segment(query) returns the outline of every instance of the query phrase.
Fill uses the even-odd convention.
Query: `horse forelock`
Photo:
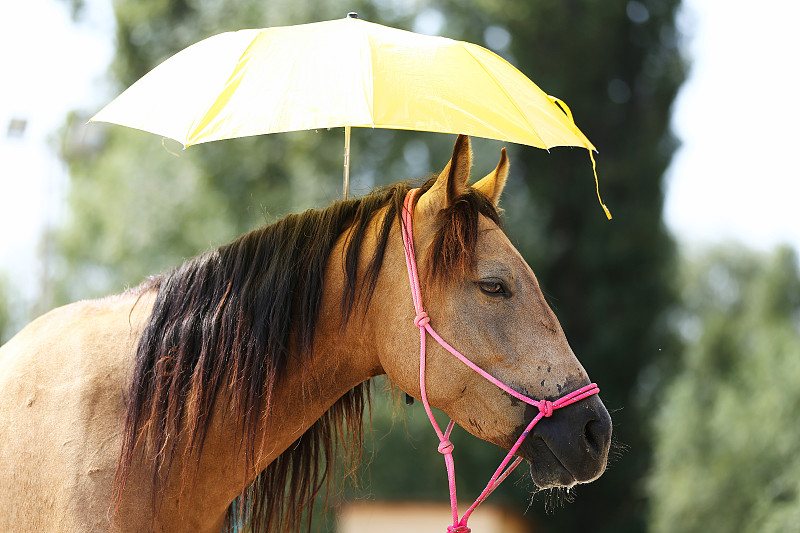
[[[473,188],[469,188],[466,192],[457,197],[452,203],[438,213],[435,233],[424,260],[426,267],[422,284],[430,289],[434,290],[446,288],[448,284],[465,278],[475,271],[477,244],[479,233],[479,217],[483,215],[502,229],[499,212],[491,200]]]
[[[152,313],[139,341],[126,412],[122,449],[114,486],[114,502],[119,505],[137,444],[143,443],[146,456],[153,461],[154,512],[158,503],[159,479],[167,479],[179,442],[186,442],[188,455],[197,467],[219,391],[229,394],[233,411],[243,422],[239,443],[248,471],[256,458],[257,426],[270,408],[276,383],[283,377],[289,355],[296,353],[309,362],[323,293],[326,264],[339,236],[347,235],[343,257],[345,281],[341,301],[343,327],[359,304],[365,310],[375,290],[392,227],[399,221],[404,198],[410,187],[406,183],[375,191],[362,198],[338,202],[325,209],[291,215],[190,260],[166,274],[148,279],[138,290],[158,290]],[[228,530],[245,516],[254,531],[297,531],[303,522],[310,528],[311,504],[324,483],[339,443],[350,443],[350,457],[358,459],[363,431],[363,413],[369,401],[368,385],[362,383],[343,396],[330,410],[263,471],[228,510]],[[426,260],[431,280],[439,282],[473,268],[479,213],[498,221],[494,205],[477,191],[470,189],[439,215],[438,228]],[[363,270],[359,270],[363,239],[375,215],[385,207],[383,218],[378,221],[377,243]],[[434,177],[421,186],[423,192],[432,186]]]

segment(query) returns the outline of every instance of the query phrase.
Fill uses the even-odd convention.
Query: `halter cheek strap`
[[[448,533],[470,533],[467,521],[472,513],[522,461],[522,457],[513,457],[534,426],[544,417],[550,417],[555,410],[566,406],[598,393],[600,388],[594,383],[583,387],[552,402],[545,400],[534,400],[512,389],[479,367],[451,346],[439,336],[430,324],[431,319],[423,307],[413,241],[413,202],[420,189],[411,189],[406,196],[402,216],[401,232],[404,244],[405,256],[412,296],[416,314],[413,324],[420,329],[420,383],[421,399],[431,424],[439,439],[438,451],[444,455],[448,478],[453,524],[447,527]],[[449,438],[455,422],[451,419],[446,429],[442,431],[435,419],[426,392],[426,332],[446,350],[480,375],[507,393],[526,403],[537,407],[539,411],[519,437],[490,479],[486,487],[462,517],[458,517],[454,463],[452,452],[454,447]]]

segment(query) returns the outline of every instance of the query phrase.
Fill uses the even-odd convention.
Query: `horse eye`
[[[491,280],[489,281],[482,281],[478,282],[479,289],[486,294],[493,295],[502,295],[506,293],[506,292],[501,282]]]

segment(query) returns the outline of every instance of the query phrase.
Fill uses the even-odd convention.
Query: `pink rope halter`
[[[421,399],[429,419],[440,441],[438,451],[444,455],[448,478],[453,524],[447,527],[448,533],[470,533],[467,521],[472,513],[522,461],[522,457],[511,459],[537,422],[544,417],[550,417],[555,410],[599,393],[598,385],[592,383],[551,402],[547,400],[534,400],[512,389],[476,365],[442,339],[430,324],[430,318],[423,308],[422,299],[413,243],[413,228],[412,224],[413,200],[419,189],[411,189],[405,197],[401,228],[405,251],[405,255],[415,312],[414,325],[420,329],[420,383]],[[539,411],[517,440],[490,479],[486,487],[460,519],[458,515],[455,478],[455,468],[452,453],[454,447],[449,438],[455,422],[451,419],[445,431],[441,430],[434,417],[426,394],[426,332],[446,350],[483,377],[509,394],[526,403],[537,407]]]

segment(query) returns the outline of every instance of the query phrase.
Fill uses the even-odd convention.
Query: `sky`
[[[680,92],[673,110],[673,127],[682,144],[666,176],[665,221],[683,247],[693,250],[715,242],[733,240],[763,251],[785,242],[800,252],[800,218],[796,204],[800,198],[800,162],[795,131],[800,120],[800,77],[797,73],[800,33],[795,26],[800,17],[800,3],[795,0],[763,0],[758,3],[737,0],[685,0],[679,19],[683,46],[692,66],[688,78]],[[113,51],[113,18],[109,0],[88,0],[87,18],[78,26],[72,23],[65,0],[27,0],[7,6],[0,21],[0,68],[4,81],[0,86],[0,268],[21,298],[34,298],[43,267],[39,258],[42,229],[64,219],[67,171],[57,157],[51,140],[70,109],[97,110],[113,96],[102,80]]]
[[[113,16],[109,0],[89,0],[86,20],[77,28],[72,22],[66,0],[24,0],[4,6],[0,24],[0,70],[3,80],[0,84],[0,275],[4,275],[16,296],[22,299],[35,298],[43,271],[39,253],[44,228],[55,224],[66,215],[67,171],[55,153],[53,138],[70,110],[79,108],[92,109],[107,96],[103,76],[113,52]],[[24,121],[24,130],[20,131],[20,121]]]
[[[692,64],[689,78],[679,94],[673,113],[673,128],[683,144],[673,161],[666,180],[665,221],[685,246],[696,247],[723,240],[737,240],[764,251],[779,243],[788,243],[800,252],[800,160],[799,155],[800,95],[800,33],[796,24],[800,17],[800,3],[795,0],[764,0],[757,2],[738,0],[684,0],[684,11],[679,20],[684,31],[692,36],[686,38],[685,47]]]

